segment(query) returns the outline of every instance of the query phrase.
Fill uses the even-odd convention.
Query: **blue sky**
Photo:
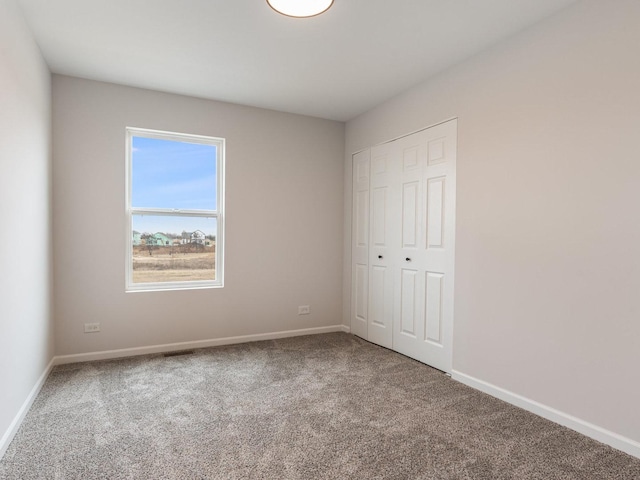
[[[216,146],[140,137],[133,137],[132,170],[132,207],[139,207],[193,209],[203,209],[214,210],[216,206]]]
[[[132,207],[204,210],[216,210],[216,146],[140,137],[132,137]],[[201,230],[207,235],[216,233],[216,220],[199,217],[184,217],[148,215],[142,216],[135,215],[133,219],[133,230],[152,233],[161,232],[175,232]]]

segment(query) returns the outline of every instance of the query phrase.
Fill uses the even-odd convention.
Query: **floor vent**
[[[163,356],[166,357],[182,356],[186,355],[190,355],[194,353],[194,351],[192,350],[185,350],[183,351],[179,351],[164,353]]]

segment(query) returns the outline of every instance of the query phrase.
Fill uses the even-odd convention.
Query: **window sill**
[[[178,283],[166,284],[138,284],[134,286],[128,285],[124,293],[154,292],[178,291],[185,290],[222,289],[224,284],[214,283],[201,283],[189,282],[189,284]]]

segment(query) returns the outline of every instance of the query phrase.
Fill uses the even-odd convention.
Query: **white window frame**
[[[209,288],[221,288],[224,284],[224,190],[225,138],[220,138],[130,127],[126,127],[126,260],[125,270],[126,274],[126,292],[179,290]],[[217,187],[216,210],[191,210],[164,208],[135,208],[131,206],[132,194],[132,147],[133,137],[140,137],[202,144],[216,146],[216,177]],[[216,280],[168,282],[133,283],[133,230],[132,223],[133,215],[181,216],[213,218],[217,219],[216,246]]]

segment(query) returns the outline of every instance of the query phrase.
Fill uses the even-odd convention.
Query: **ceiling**
[[[18,0],[47,62],[53,72],[73,76],[344,121],[348,120],[457,63],[564,8],[577,0],[335,0],[334,6],[322,16],[305,19],[288,18],[275,13],[264,0]]]

